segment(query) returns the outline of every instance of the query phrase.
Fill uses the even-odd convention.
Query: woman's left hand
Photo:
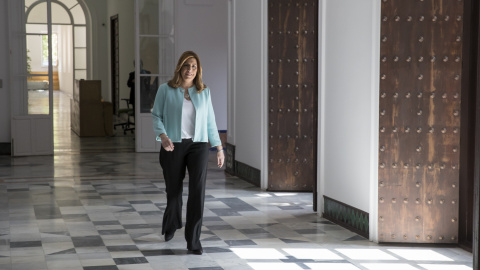
[[[224,153],[224,151],[220,151],[218,152],[217,153],[217,164],[220,169],[223,166],[225,158]]]

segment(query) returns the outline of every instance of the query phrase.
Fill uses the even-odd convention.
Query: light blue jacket
[[[184,95],[182,88],[174,89],[165,83],[159,86],[156,96],[152,112],[153,120],[153,127],[157,141],[161,141],[160,136],[163,132],[170,138],[172,142],[181,142],[181,132],[182,112]],[[218,146],[222,144],[219,135],[216,124],[209,88],[205,88],[199,95],[195,86],[188,89],[188,91],[196,112],[195,125],[194,142],[206,142],[210,141],[211,146]]]

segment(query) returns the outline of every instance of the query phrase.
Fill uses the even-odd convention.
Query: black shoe
[[[188,254],[201,255],[203,254],[203,249],[201,248],[199,249],[194,250],[188,249]]]
[[[170,233],[171,232],[166,232],[165,235],[165,241],[167,242],[171,240],[174,236],[175,233],[174,232]]]

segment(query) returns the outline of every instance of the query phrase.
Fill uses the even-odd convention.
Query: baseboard
[[[11,143],[0,143],[0,155],[11,155]]]
[[[225,172],[238,177],[260,188],[260,173],[261,171],[251,166],[241,162],[235,160],[235,145],[229,143],[225,143],[226,149],[225,163],[226,167]]]
[[[251,166],[238,161],[235,161],[235,174],[236,176],[245,180],[250,183],[256,185],[254,186],[260,187],[260,173],[261,171]]]
[[[235,145],[229,144],[230,143],[225,143],[226,148],[225,155],[225,167],[226,165],[225,172],[226,172],[231,175],[235,175]]]
[[[369,214],[361,210],[351,206],[328,197],[324,195],[324,210],[323,217],[368,239],[369,239]]]

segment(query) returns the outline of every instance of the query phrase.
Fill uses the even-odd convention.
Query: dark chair
[[[134,124],[135,126],[134,120],[135,122],[135,114],[133,106],[132,107],[129,101],[131,101],[128,99],[121,99],[124,100],[127,104],[127,108],[123,109],[119,109],[117,114],[120,118],[121,115],[126,115],[127,119],[125,122],[120,123],[113,125],[115,130],[117,126],[121,126],[124,132],[125,135],[127,131],[131,131],[131,133],[133,133],[135,129]],[[133,123],[132,120],[131,120],[133,117]]]

